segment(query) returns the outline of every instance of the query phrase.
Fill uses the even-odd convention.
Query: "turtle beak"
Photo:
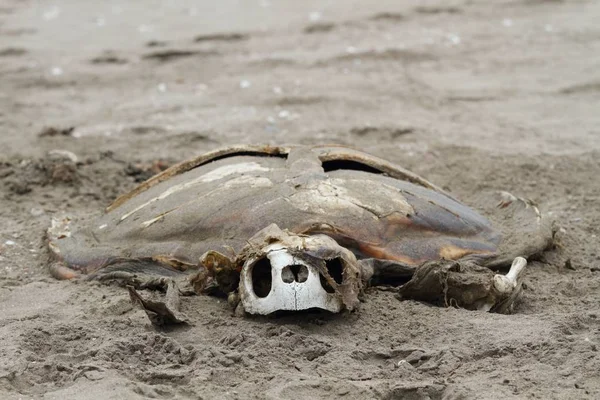
[[[290,236],[262,248],[255,257],[247,259],[241,270],[239,293],[244,310],[249,313],[266,315],[281,310],[298,311],[316,308],[336,313],[346,308],[353,309],[358,303],[358,295],[362,284],[357,261],[353,254],[339,245],[332,239],[323,235],[307,236]]]

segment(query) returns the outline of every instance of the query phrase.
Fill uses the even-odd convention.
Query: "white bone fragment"
[[[527,264],[526,258],[520,257],[516,257],[513,262],[509,271],[506,275],[502,275],[498,274],[494,276],[494,286],[497,291],[502,294],[509,294],[517,287],[519,278]]]
[[[56,149],[48,151],[48,155],[51,156],[58,158],[66,159],[74,163],[78,163],[78,158],[73,152],[66,150]]]
[[[241,300],[246,312],[253,314],[260,314],[264,315],[281,310],[299,311],[314,308],[318,308],[332,312],[339,312],[343,307],[342,301],[333,293],[328,293],[322,286],[317,268],[299,259],[293,257],[282,244],[273,244],[265,249],[266,255],[271,265],[271,289],[266,297],[259,297],[254,291],[252,279],[252,270],[258,259],[248,260],[244,265],[241,272],[240,290]],[[291,282],[284,269],[290,266],[305,266],[309,275],[301,277],[298,281],[292,280]],[[283,281],[284,275],[288,278],[287,282]]]
[[[490,297],[485,301],[479,304],[477,308],[480,311],[488,312],[500,301],[507,299],[515,290],[519,290],[520,280],[527,263],[526,259],[522,257],[516,257],[513,262],[509,271],[506,275],[496,274],[493,278],[493,287],[496,292],[495,295]]]

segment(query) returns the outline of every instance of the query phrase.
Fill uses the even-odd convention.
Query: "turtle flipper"
[[[434,261],[426,263],[419,267],[411,280],[399,288],[399,298],[403,300],[408,299],[423,301],[446,307],[452,306],[474,310],[489,311],[501,313],[510,313],[521,294],[523,273],[527,262],[523,257],[516,257],[507,275],[494,274],[487,268],[465,261]]]
[[[153,324],[159,326],[174,324],[189,324],[189,318],[179,310],[180,306],[180,294],[177,285],[172,279],[166,278],[161,278],[154,281],[152,289],[160,287],[165,289],[165,295],[163,300],[146,299],[139,294],[133,286],[127,286],[130,296],[132,302],[141,306],[144,310]]]
[[[62,280],[68,280],[75,279],[80,277],[80,273],[74,269],[70,268],[67,264],[62,261],[53,261],[49,266],[49,271],[52,276],[57,279]]]
[[[85,276],[85,280],[96,280],[104,282],[116,283],[127,288],[132,302],[141,306],[148,316],[153,325],[160,326],[174,324],[188,324],[189,320],[186,315],[179,311],[181,293],[189,295],[190,289],[186,287],[188,274],[150,259],[116,259],[89,275]],[[159,291],[166,293],[162,299],[155,299],[145,298],[136,290],[144,290]],[[185,289],[180,291],[180,286]]]
[[[534,202],[514,195],[508,192],[501,191],[493,194],[485,193],[475,200],[475,204],[500,232],[502,237],[495,256],[488,257],[477,260],[475,255],[473,260],[479,264],[492,269],[510,266],[514,259],[518,257],[529,258],[539,254],[550,247],[553,241],[554,233],[554,228],[552,220],[542,214]]]

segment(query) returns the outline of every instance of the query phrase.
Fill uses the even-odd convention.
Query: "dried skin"
[[[179,311],[180,304],[179,293],[178,289],[173,281],[165,282],[166,288],[166,292],[164,300],[157,300],[145,299],[131,286],[127,286],[132,302],[141,306],[147,314],[153,324],[159,326],[173,324],[189,323],[189,319],[184,314]]]

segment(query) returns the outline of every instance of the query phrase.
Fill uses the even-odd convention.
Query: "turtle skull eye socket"
[[[329,275],[339,286],[343,281],[343,272],[344,266],[342,260],[339,258],[335,258],[330,260],[326,260],[326,265],[327,271]],[[321,284],[324,290],[328,293],[334,293],[335,291],[334,289],[323,274],[319,274]]]
[[[262,258],[257,261],[252,267],[251,275],[252,285],[255,294],[260,298],[264,298],[268,296],[272,289],[272,275],[271,271],[272,267],[268,258]]]

